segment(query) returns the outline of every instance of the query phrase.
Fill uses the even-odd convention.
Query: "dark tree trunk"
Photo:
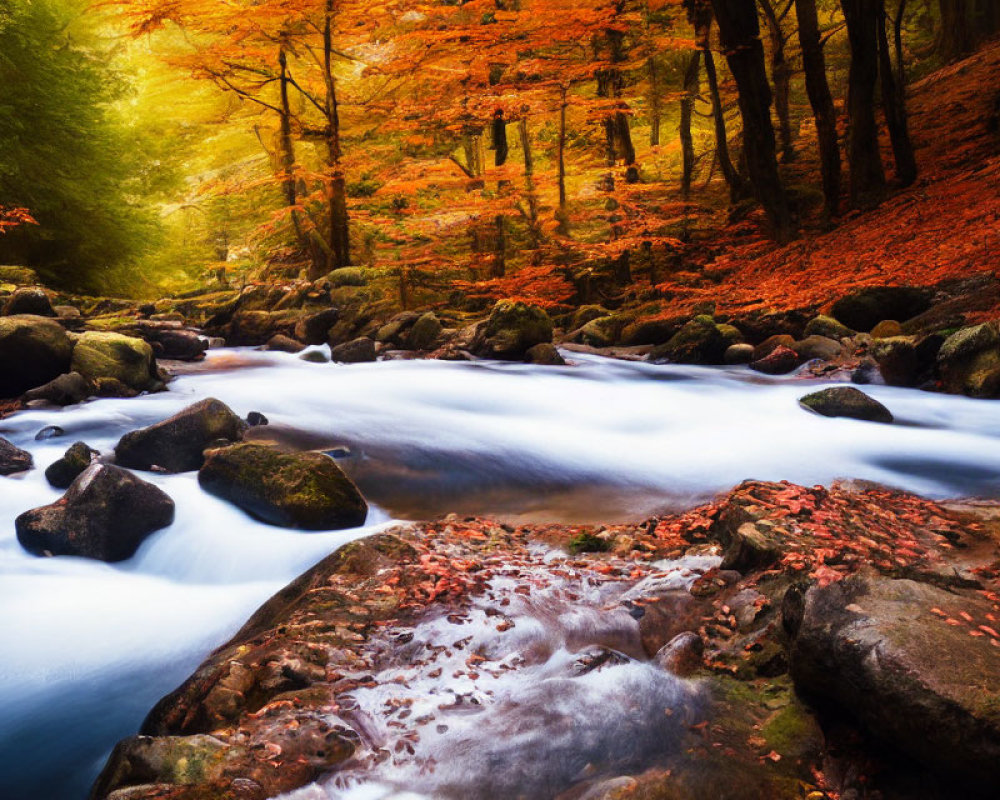
[[[289,78],[286,52],[282,48],[279,52],[279,77],[280,111],[279,138],[282,192],[287,206],[291,210],[290,214],[298,246],[308,251],[312,251],[305,235],[300,214],[296,208],[298,201],[295,171],[296,158],[292,133],[292,115],[289,97]],[[313,258],[314,263],[318,260]]]
[[[975,43],[969,21],[969,0],[939,0],[940,18],[940,26],[938,32],[938,49],[944,59],[949,61],[959,58],[972,50]]]
[[[684,75],[683,93],[680,105],[680,116],[679,135],[682,153],[682,180],[681,184],[682,196],[685,200],[689,199],[695,158],[691,128],[691,124],[695,100],[698,93],[699,83],[699,69],[701,52],[697,49],[691,53]]]
[[[785,54],[785,45],[787,38],[782,27],[782,21],[792,1],[787,1],[784,11],[777,7],[778,0],[759,0],[767,23],[771,50],[771,68],[774,93],[775,112],[779,122],[779,136],[782,162],[794,160],[793,136],[790,113],[791,66]]]
[[[849,146],[848,151],[851,202],[854,207],[866,207],[877,204],[884,192],[885,179],[879,151],[878,132],[875,115],[875,97],[878,74],[878,33],[882,11],[882,0],[840,0],[847,25],[851,54],[848,82]]]
[[[627,166],[635,163],[635,152],[631,137],[628,117],[624,111],[624,104],[620,99],[624,81],[620,70],[616,65],[626,60],[624,45],[624,32],[612,29],[606,32],[609,49],[609,60],[612,66],[599,71],[597,75],[597,89],[598,96],[613,100],[615,109],[606,116],[604,123],[607,146],[607,158],[609,166],[613,166],[620,158]]]
[[[505,260],[506,252],[506,229],[505,216],[502,214],[498,214],[495,219],[496,234],[494,258],[491,271],[491,276],[495,278],[501,278],[505,276],[506,272],[506,264]]]
[[[731,201],[736,202],[746,197],[747,189],[744,179],[735,168],[730,157],[724,110],[722,105],[714,59],[710,46],[710,37],[713,14],[711,0],[684,0],[689,20],[695,29],[697,45],[702,52],[713,110],[713,121],[716,149],[715,158],[730,190]]]
[[[565,152],[567,129],[567,110],[568,104],[567,97],[568,87],[562,86],[561,93],[559,128],[557,146],[557,177],[559,201],[558,209],[556,214],[559,234],[568,235],[569,229],[567,206]]]
[[[825,59],[821,43],[815,0],[796,0],[796,10],[807,92],[816,122],[825,206],[825,211],[828,217],[836,216],[838,212],[841,180],[841,165],[838,142],[835,111],[826,73]]]
[[[538,199],[534,179],[534,164],[526,116],[522,116],[518,124],[519,138],[523,153],[524,163],[525,187],[529,235],[529,245],[532,249],[536,249],[540,240],[540,232],[538,222]]]
[[[509,151],[506,129],[506,122],[504,118],[502,110],[497,110],[494,114],[492,125],[492,144],[494,151],[494,164],[498,167],[503,165],[506,161]]]
[[[917,167],[912,143],[909,135],[905,99],[905,92],[893,73],[892,63],[885,26],[885,13],[880,16],[878,23],[879,68],[883,108],[889,132],[894,158],[896,179],[904,187],[913,184],[917,175]]]
[[[771,92],[766,71],[764,51],[760,40],[757,13],[754,0],[713,0],[713,5],[728,63],[737,85],[743,127],[744,149],[749,176],[756,196],[763,206],[778,241],[786,241],[794,236],[794,230],[787,198],[778,172],[774,134],[770,114]]]
[[[327,119],[326,135],[328,155],[328,187],[330,252],[328,270],[350,265],[350,250],[345,178],[340,164],[342,155],[340,135],[338,100],[332,62],[333,56],[332,27],[334,12],[334,0],[326,0],[323,36],[324,78],[326,90],[325,115]]]
[[[654,55],[647,58],[647,68],[650,85],[649,101],[650,105],[650,146],[658,146],[660,142],[661,114],[661,104],[659,72]]]

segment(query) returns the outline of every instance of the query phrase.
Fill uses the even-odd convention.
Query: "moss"
[[[114,379],[137,392],[152,388],[155,382],[153,371],[154,360],[151,346],[141,339],[110,332],[88,332],[80,336],[73,350],[72,369],[92,381],[104,378]]]
[[[588,532],[582,532],[572,537],[566,544],[566,550],[572,554],[577,554],[583,552],[606,552],[610,550],[612,546],[611,541],[600,537]]]

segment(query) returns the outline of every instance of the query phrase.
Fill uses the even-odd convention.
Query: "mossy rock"
[[[333,287],[361,287],[367,285],[367,281],[361,268],[355,267],[345,267],[331,271],[324,277],[329,280]]]
[[[553,323],[547,313],[541,308],[518,301],[500,301],[495,305],[483,330],[484,339],[477,348],[477,354],[489,357],[510,360],[520,360],[530,348],[538,344],[552,341]]]
[[[596,305],[585,305],[580,307],[573,313],[571,323],[571,330],[576,330],[582,327],[591,321],[602,317],[609,316],[610,312],[602,306]]]
[[[102,379],[112,379],[137,392],[151,390],[160,383],[156,375],[152,347],[144,340],[117,333],[88,331],[78,338],[73,349],[72,368],[86,379],[95,383]]]
[[[56,488],[65,489],[69,487],[77,477],[89,467],[98,453],[82,441],[75,443],[66,451],[64,455],[51,464],[45,471],[45,476],[50,485]]]
[[[406,336],[405,342],[407,349],[417,351],[428,350],[433,348],[441,334],[442,326],[436,315],[432,312],[427,312],[419,317],[413,324]]]
[[[804,330],[804,337],[816,335],[825,337],[837,340],[855,335],[855,331],[832,317],[825,315],[818,315],[807,323]]]
[[[3,315],[13,315],[26,314],[50,317],[56,316],[47,293],[42,289],[35,287],[23,287],[15,290],[3,305]]]
[[[571,554],[577,554],[585,552],[606,552],[611,550],[612,544],[609,539],[602,538],[590,532],[581,532],[572,537],[566,544],[566,550]]]
[[[205,490],[238,506],[260,520],[277,526],[309,530],[328,530],[358,527],[363,524],[367,515],[367,504],[356,487],[331,458],[319,453],[286,454],[268,446],[247,443],[207,451],[205,463],[199,472],[199,483]]]
[[[930,307],[934,291],[920,287],[898,286],[863,287],[839,300],[832,306],[832,316],[842,323],[858,331],[870,331],[882,320],[896,320],[903,322],[924,312]]]
[[[892,413],[882,404],[854,387],[844,386],[837,386],[814,392],[800,398],[799,403],[804,408],[826,417],[844,417],[887,424],[893,421]]]
[[[607,347],[614,344],[618,320],[612,315],[596,318],[588,322],[579,329],[577,337],[582,344],[594,347]]]
[[[69,371],[73,350],[73,346],[64,328],[52,319],[30,315],[0,316],[0,397],[16,397],[35,387],[40,386]]]
[[[225,404],[215,398],[207,398],[156,424],[125,434],[114,448],[118,464],[136,469],[150,470],[156,467],[172,472],[182,472],[198,469],[204,461],[204,450],[211,444],[220,440],[232,442],[241,440],[248,425]]]
[[[666,362],[685,364],[723,364],[726,349],[730,344],[709,315],[699,315],[688,322],[666,343],[653,349],[649,356],[649,360],[655,362]]]
[[[980,325],[960,329],[952,334],[945,340],[937,354],[936,363],[944,387],[947,391],[964,393],[974,397],[995,397],[1000,395],[1000,332],[996,323],[984,323]]]
[[[4,438],[0,436],[0,476],[4,476],[14,474],[32,469],[33,465],[33,459],[30,453],[19,448]]]
[[[34,270],[27,267],[12,265],[0,265],[0,283],[8,284],[12,284],[16,286],[28,286],[37,285],[39,281],[38,275]]]

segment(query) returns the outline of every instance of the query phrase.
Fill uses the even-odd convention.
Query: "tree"
[[[771,50],[771,68],[774,91],[775,111],[778,118],[782,161],[790,161],[794,159],[793,138],[790,111],[790,100],[792,67],[786,55],[785,47],[789,35],[784,26],[784,21],[794,4],[794,0],[759,0],[762,11],[767,25]]]
[[[129,90],[97,36],[77,21],[78,6],[68,0],[40,0],[30,3],[5,4],[0,17],[0,86],[17,88],[0,94],[0,200],[8,206],[29,208],[37,224],[9,228],[0,245],[0,261],[22,262],[39,269],[46,278],[71,287],[95,287],[103,269],[130,261],[144,251],[157,229],[152,216],[140,206],[157,176],[146,158],[147,142],[140,128],[131,125],[117,106]]]
[[[886,30],[886,14],[884,8],[879,17],[877,26],[880,82],[882,103],[894,156],[896,180],[903,186],[909,186],[916,180],[917,168],[913,147],[909,136],[907,115],[905,104],[905,90],[901,53],[897,53],[900,66],[899,75],[894,75]],[[902,1],[898,12],[901,18],[905,5],[905,0]]]
[[[827,78],[825,59],[820,38],[819,27],[815,0],[795,0],[798,29],[807,92],[816,123],[824,199],[825,214],[829,218],[837,215],[839,203],[841,178],[841,166],[834,106]]]
[[[750,179],[755,195],[763,206],[778,241],[785,241],[793,236],[794,230],[785,190],[778,174],[774,133],[770,116],[771,92],[767,77],[763,50],[754,0],[711,0],[719,26],[721,40],[730,70],[737,84],[741,116],[743,124],[744,150]]]
[[[865,207],[877,204],[884,194],[885,179],[879,151],[878,132],[875,116],[875,95],[879,72],[878,35],[882,12],[882,0],[840,0],[847,26],[851,55],[848,80],[849,141],[848,148],[851,205]]]

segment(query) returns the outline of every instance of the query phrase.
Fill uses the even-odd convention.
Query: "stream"
[[[824,382],[767,377],[739,368],[659,366],[571,354],[574,366],[396,361],[348,366],[308,363],[290,354],[218,349],[200,365],[187,365],[168,392],[134,399],[103,399],[64,409],[31,410],[0,421],[0,434],[33,453],[36,470],[0,482],[0,797],[7,799],[82,800],[116,740],[134,733],[153,704],[190,674],[208,652],[232,635],[261,602],[337,547],[399,519],[426,519],[451,512],[494,516],[513,521],[595,522],[637,520],[656,513],[690,507],[748,478],[824,485],[841,478],[876,481],[934,498],[1000,495],[1000,403],[879,386],[864,387],[896,415],[893,426],[821,417],[800,409],[796,399]],[[133,559],[114,565],[71,557],[39,559],[25,553],[15,540],[13,520],[20,513],[60,497],[44,480],[43,469],[79,439],[108,454],[123,433],[154,422],[211,395],[240,413],[263,412],[271,424],[253,430],[254,438],[332,452],[372,504],[365,528],[304,534],[263,525],[198,488],[196,475],[141,474],[176,500],[176,522],[148,538]],[[593,693],[609,708],[622,687],[642,687],[667,703],[691,700],[679,686],[657,684],[634,662],[590,678],[589,691],[568,691],[558,699],[567,718],[587,712]],[[557,679],[575,654],[560,645],[535,669],[519,673],[539,682]],[[440,744],[443,755],[463,748],[460,732]],[[35,440],[46,426],[59,426],[62,435]],[[554,752],[578,745],[553,739]],[[389,796],[375,789],[352,797]]]

